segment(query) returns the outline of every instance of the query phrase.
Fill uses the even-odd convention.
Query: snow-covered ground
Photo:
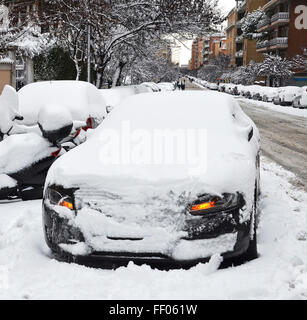
[[[307,118],[307,109],[302,109],[294,108],[291,106],[284,106],[276,105],[273,103],[258,101],[250,99],[248,99],[241,97],[236,98],[240,101],[241,100],[247,102],[251,105],[264,107],[275,111],[291,115],[293,115]]]
[[[43,238],[40,201],[8,203],[0,203],[0,299],[139,299],[307,299],[307,196],[305,192],[294,188],[291,182],[295,177],[290,173],[263,157],[262,162],[262,192],[261,205],[262,217],[258,235],[260,258],[240,266],[217,270],[218,260],[216,256],[210,263],[199,265],[189,270],[158,271],[146,266],[137,266],[132,263],[126,268],[122,267],[114,271],[88,268],[83,266],[58,262],[51,257]]]

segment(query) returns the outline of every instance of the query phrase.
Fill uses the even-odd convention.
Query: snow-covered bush
[[[307,48],[304,48],[303,50],[303,54],[301,55],[296,55],[292,60],[293,64],[293,68],[299,70],[307,70]]]
[[[259,64],[259,68],[258,75],[261,76],[265,76],[273,85],[275,87],[283,85],[285,81],[290,79],[293,76],[294,72],[292,71],[293,67],[293,63],[285,58],[283,58],[277,55],[269,54],[264,54],[265,57],[263,62]]]
[[[0,27],[0,58],[7,57],[9,51],[13,50],[22,55],[32,58],[37,55],[51,47],[54,43],[54,41],[50,39],[49,34],[45,33],[43,34],[39,26],[39,21],[34,17],[28,17],[21,23],[16,24],[16,16],[7,8],[7,22],[4,26]]]
[[[258,9],[252,12],[247,14],[247,16],[242,19],[242,24],[241,28],[243,33],[243,37],[249,39],[254,39],[258,38],[262,36],[262,34],[257,33],[257,26],[259,22],[263,19],[265,19],[265,16],[261,8],[258,8]]]

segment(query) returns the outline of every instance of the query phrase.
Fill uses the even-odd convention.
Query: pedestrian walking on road
[[[184,79],[181,85],[182,90],[184,91],[186,86],[185,81],[187,80]]]

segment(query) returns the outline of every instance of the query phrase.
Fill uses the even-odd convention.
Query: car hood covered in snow
[[[199,193],[212,193],[235,192],[239,191],[250,194],[255,182],[255,157],[259,147],[259,138],[257,129],[253,123],[243,112],[235,100],[225,94],[206,92],[171,92],[169,93],[152,93],[136,95],[127,99],[113,111],[97,129],[95,134],[85,143],[66,154],[56,161],[49,171],[46,185],[54,184],[83,189],[92,189],[142,202],[144,197],[151,198],[172,193],[180,195],[186,192],[195,195]],[[253,137],[249,143],[248,137],[253,129]]]

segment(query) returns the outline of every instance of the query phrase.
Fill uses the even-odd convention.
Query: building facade
[[[250,13],[266,4],[266,0],[236,0],[236,7],[231,10],[227,17],[228,21],[226,30],[227,44],[227,53],[230,57],[231,62],[231,66],[236,67],[249,65],[250,61],[261,62],[263,58],[263,53],[256,51],[257,40],[244,39],[242,29],[241,30],[243,18],[249,13]]]
[[[262,32],[264,36],[262,39],[258,41],[256,48],[257,52],[266,53],[272,53],[288,59],[291,59],[297,55],[302,55],[307,48],[307,21],[304,23],[304,11],[303,14],[297,8],[305,8],[306,12],[305,15],[307,15],[307,0],[271,0],[266,2],[262,9],[264,11],[265,15],[264,19],[257,25],[258,32]],[[307,74],[302,71],[298,71],[295,75],[293,84],[300,85],[307,85]]]
[[[225,34],[221,33],[216,33],[211,35],[203,36],[199,37],[193,41],[192,48],[191,58],[189,66],[189,70],[196,70],[210,61],[210,59],[214,59],[216,57],[220,54],[226,54],[227,52],[226,39]]]
[[[237,48],[236,47],[237,28],[236,27],[237,17],[237,13],[236,8],[233,8],[229,13],[227,17],[226,39],[226,50],[227,54],[230,58],[230,66],[235,68],[236,64],[236,58],[235,56]],[[243,42],[243,37],[241,42],[242,44]]]

